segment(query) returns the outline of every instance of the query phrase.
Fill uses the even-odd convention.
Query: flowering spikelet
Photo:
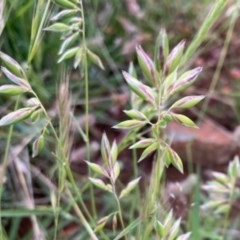
[[[62,80],[60,84],[59,90],[58,101],[58,105],[59,125],[59,133],[60,145],[61,145],[59,150],[61,158],[69,159],[69,157],[71,146],[70,132],[71,124],[71,115],[70,117],[71,111],[71,99],[69,93],[68,78],[66,75],[65,79]]]
[[[62,79],[60,83],[57,106],[58,105],[59,127],[59,140],[57,145],[57,149],[56,153],[59,165],[59,186],[60,192],[63,191],[64,185],[65,187],[66,173],[66,169],[69,165],[70,164],[69,159],[70,151],[72,143],[70,136],[71,120],[70,113],[71,115],[71,99],[69,93],[68,83],[69,81],[68,76],[66,76],[65,71],[62,75]]]

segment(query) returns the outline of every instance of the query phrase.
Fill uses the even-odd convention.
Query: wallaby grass
[[[230,163],[227,175],[215,174],[215,182],[206,183],[205,189],[213,191],[221,188],[223,195],[210,194],[208,200],[200,191],[200,171],[192,200],[194,204],[190,210],[188,219],[177,219],[163,199],[165,185],[164,176],[165,168],[171,164],[183,173],[183,166],[181,160],[164,139],[164,128],[168,122],[174,120],[191,127],[196,125],[186,116],[173,112],[174,108],[185,108],[193,106],[203,99],[203,96],[191,96],[181,99],[179,92],[192,83],[201,72],[201,68],[192,69],[191,62],[200,46],[208,36],[209,31],[226,7],[227,1],[219,0],[212,4],[206,2],[203,8],[212,5],[202,24],[190,23],[187,38],[195,29],[197,33],[184,49],[184,42],[179,42],[187,36],[185,31],[182,35],[169,31],[168,36],[163,29],[158,36],[158,16],[166,20],[166,29],[173,27],[173,19],[167,12],[174,12],[182,4],[182,12],[187,14],[187,19],[193,19],[190,9],[192,5],[189,1],[178,1],[171,4],[167,1],[163,1],[161,10],[155,11],[160,7],[153,1],[141,2],[142,9],[149,20],[146,25],[141,19],[141,12],[134,18],[126,14],[124,2],[114,1],[104,3],[100,1],[86,2],[75,0],[56,0],[56,5],[48,1],[39,1],[35,4],[31,1],[24,0],[6,3],[5,9],[5,28],[2,34],[2,50],[1,57],[2,73],[5,83],[12,82],[16,85],[1,90],[5,95],[1,103],[8,101],[7,108],[2,110],[1,129],[4,144],[0,176],[1,188],[0,194],[1,204],[1,239],[169,239],[232,239],[227,230],[238,221],[231,223],[230,210],[239,190],[236,186],[236,180],[239,175],[239,162],[237,158]],[[138,64],[130,65],[129,71],[123,73],[131,100],[125,111],[128,118],[121,116],[122,121],[107,119],[105,126],[128,129],[128,133],[118,142],[103,131],[103,138],[99,137],[90,120],[95,115],[97,120],[105,122],[108,115],[102,110],[108,110],[117,88],[125,92],[127,87],[123,87],[121,70],[126,69],[131,59],[126,50],[136,52],[129,38],[139,39],[137,33],[140,28],[142,32],[140,43],[148,42],[153,57],[148,56],[147,51],[138,46],[136,50]],[[234,1],[226,39],[211,87],[210,92],[214,89],[222,67],[238,15]],[[77,141],[84,145],[84,152],[81,156],[88,166],[88,175],[82,176],[72,170],[70,160]],[[150,153],[154,154],[153,170],[144,190],[139,186],[140,176],[138,161],[147,157]],[[128,162],[133,170],[131,177],[122,182],[120,177],[124,174],[125,168],[117,155],[130,146],[132,150],[131,157]],[[215,206],[216,219],[222,216],[224,220],[221,224],[203,216],[200,207],[204,198],[209,211]],[[95,162],[92,145],[92,138],[98,138],[101,155],[101,162]],[[154,45],[145,32],[150,32],[157,39]],[[203,115],[208,107],[208,100],[204,100]],[[84,115],[83,124],[78,124],[79,116]],[[118,20],[114,17],[116,13],[123,14]],[[115,39],[121,33],[120,45]],[[137,148],[144,148],[140,157]],[[133,20],[134,26],[127,22],[128,18]],[[145,81],[140,81],[139,75],[144,77]],[[72,36],[71,44],[66,43]],[[8,115],[17,111],[18,115]],[[116,130],[106,129],[108,133]],[[102,35],[105,41],[101,42]],[[95,108],[97,102],[100,106]],[[62,11],[62,16],[57,15]],[[120,26],[120,21],[125,29]]]

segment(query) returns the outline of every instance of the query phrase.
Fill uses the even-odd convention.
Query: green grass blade
[[[42,30],[46,21],[49,12],[50,2],[52,1],[48,0],[46,3],[45,0],[39,0],[36,7],[34,15],[32,21],[31,37],[29,51],[28,58],[27,62],[30,63],[32,60],[37,51],[41,41],[41,36]]]
[[[222,13],[228,1],[224,0],[218,0],[213,8],[213,10],[209,12],[209,13],[204,22],[201,26],[197,34],[187,49],[181,61],[180,65],[183,66],[185,65],[194,54],[199,46],[200,46],[206,37],[210,29]]]
[[[197,171],[198,173],[198,180],[195,189],[193,197],[194,206],[192,207],[190,212],[189,215],[189,230],[190,230],[192,234],[191,235],[192,239],[197,240],[201,240],[201,236],[199,232],[201,228],[200,217],[200,182],[201,184],[200,175],[200,171],[199,166]]]
[[[139,224],[140,224],[140,219],[137,219],[134,221],[129,225],[114,238],[114,240],[118,240],[125,236]]]
[[[40,207],[33,209],[34,210],[30,209],[20,208],[16,209],[2,210],[1,213],[1,217],[9,218],[16,217],[21,217],[34,216],[49,215],[53,215],[53,211],[52,207]]]

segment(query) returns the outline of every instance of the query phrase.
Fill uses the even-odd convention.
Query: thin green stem
[[[154,225],[153,220],[154,222],[154,216],[151,214],[156,212],[155,209],[158,201],[159,187],[162,175],[164,169],[164,165],[162,161],[162,157],[161,144],[162,144],[161,140],[161,136],[162,134],[161,129],[158,124],[161,120],[161,115],[163,110],[162,106],[163,102],[163,90],[162,83],[164,80],[163,76],[159,76],[159,81],[156,82],[156,88],[158,89],[157,93],[157,97],[156,101],[155,106],[158,112],[157,116],[158,122],[152,126],[152,133],[157,143],[158,141],[158,147],[156,155],[156,162],[151,174],[150,185],[144,214],[143,213],[144,219],[144,231],[142,237],[143,240],[145,240],[149,239],[149,237],[152,231]]]
[[[153,169],[154,169],[152,173],[149,191],[148,196],[147,204],[146,208],[147,210],[145,214],[144,220],[146,221],[146,226],[143,233],[143,240],[148,240],[151,233],[154,225],[153,220],[154,222],[154,216],[150,216],[154,213],[156,213],[156,208],[158,200],[158,197],[160,189],[160,183],[164,169],[164,165],[162,161],[163,156],[160,148],[158,148],[157,153],[156,160],[156,164]]]
[[[157,153],[156,166],[155,170],[154,185],[154,190],[153,194],[154,196],[154,200],[155,202],[158,198],[158,196],[160,189],[160,183],[164,169],[164,163],[162,162],[163,156],[164,155],[161,150],[162,149],[158,148]],[[160,141],[159,139],[159,144],[161,144]]]
[[[227,234],[227,230],[230,223],[230,219],[229,221],[231,211],[231,207],[234,201],[235,188],[236,184],[236,180],[233,180],[232,184],[230,185],[232,186],[230,192],[229,202],[228,205],[229,203],[229,208],[224,217],[223,224],[223,231],[221,239],[223,240],[226,239]]]
[[[65,157],[60,155],[63,155],[60,153],[56,155],[59,157],[58,176],[58,189],[57,194],[56,209],[60,209],[60,203],[61,195],[64,189],[65,181],[65,170],[64,165],[66,164]],[[55,212],[55,216],[54,220],[55,222],[54,239],[56,240],[57,238],[58,229],[59,215],[59,210],[58,210],[56,211]],[[61,145],[61,141],[57,141],[59,142],[57,148],[57,149],[61,151],[62,150]],[[61,158],[62,160],[59,159]]]
[[[201,26],[197,34],[187,49],[181,61],[180,65],[181,67],[185,65],[194,54],[199,46],[201,45],[210,29],[216,21],[223,11],[228,1],[224,0],[218,0],[215,5],[212,11],[211,10],[204,22]]]
[[[2,222],[2,218],[1,214],[2,208],[2,200],[3,184],[6,171],[7,166],[8,164],[8,160],[10,148],[13,131],[14,124],[13,126],[12,124],[9,128],[8,136],[6,144],[4,156],[2,165],[1,166],[2,170],[0,172],[0,239],[5,239],[5,235],[3,231]],[[19,105],[19,97],[18,97],[15,105],[14,110],[17,110]]]
[[[204,116],[206,112],[212,95],[219,79],[226,57],[228,51],[229,45],[231,41],[234,29],[238,15],[238,11],[236,10],[232,16],[230,21],[230,25],[228,29],[224,43],[224,45],[220,54],[220,57],[218,62],[217,67],[211,82],[207,96],[202,107],[201,114],[199,118],[202,119]]]
[[[130,220],[132,223],[135,219],[134,213],[136,209],[136,206],[139,206],[141,199],[140,193],[140,189],[139,185],[138,185],[135,191],[135,193],[132,199],[132,204],[130,212]],[[134,178],[136,178],[140,175],[139,174],[137,163],[137,150],[135,149],[132,150],[133,166]],[[137,239],[140,239],[140,226],[138,227],[137,236],[138,234]],[[136,142],[136,138],[135,138],[132,143]]]
[[[71,185],[72,185],[79,200],[82,207],[90,222],[92,223],[94,222],[92,217],[85,204],[84,203],[81,195],[79,189],[76,184],[70,168],[68,164],[66,167],[67,175],[70,181]]]
[[[98,240],[97,236],[96,235],[93,230],[84,216],[82,212],[76,203],[74,198],[71,193],[71,192],[68,188],[67,186],[67,192],[70,198],[73,202],[73,207],[82,224],[83,224],[85,228],[89,234],[92,240]]]
[[[85,27],[85,18],[83,6],[82,0],[80,1],[81,15],[83,23],[82,28],[82,43],[84,51],[83,58],[84,75],[85,89],[85,115],[86,119],[85,124],[85,128],[86,140],[87,154],[89,158],[87,159],[88,161],[90,157],[89,148],[89,124],[88,120],[89,114],[89,93],[88,74],[88,68],[87,53],[87,49]]]
[[[84,77],[85,87],[85,126],[86,146],[86,160],[89,161],[90,161],[91,156],[90,155],[90,148],[89,129],[89,120],[88,122],[89,116],[89,88],[88,69],[87,50],[86,36],[85,23],[85,16],[84,11],[83,4],[82,0],[80,0],[81,16],[83,21],[82,30],[82,39],[83,53],[84,51],[83,58]],[[93,185],[90,185],[90,192],[91,206],[94,218],[96,219],[97,217],[97,213],[94,194],[93,187]],[[90,176],[91,174],[91,173],[90,169],[88,169],[89,173]]]
[[[123,230],[125,227],[123,219],[122,212],[122,211],[119,199],[116,191],[115,184],[114,180],[112,179],[110,179],[111,184],[113,191],[113,195],[115,199],[117,204],[118,212],[119,217],[122,228]]]
[[[118,209],[118,213],[120,221],[122,228],[123,229],[125,229],[124,221],[123,220],[122,211],[121,207],[120,202],[117,195],[116,194],[115,192],[114,195],[114,196],[116,200]]]

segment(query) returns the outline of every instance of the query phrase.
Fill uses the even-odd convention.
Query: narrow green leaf
[[[23,120],[29,117],[31,114],[35,109],[36,108],[32,108],[28,107],[26,108],[22,108],[13,112],[10,113],[6,115],[0,119],[0,127],[4,126],[8,126],[14,124]]]
[[[104,67],[100,58],[98,57],[100,56],[98,56],[94,53],[88,49],[87,50],[87,55],[92,62],[103,70],[104,70]]]
[[[154,92],[151,88],[144,84],[139,81],[133,77],[128,73],[124,71],[123,74],[124,77],[133,92],[134,92],[141,98],[146,101],[151,102],[149,103],[155,104],[155,96]]]
[[[177,108],[190,108],[194,106],[199,103],[199,102],[205,98],[206,97],[202,95],[200,96],[188,96],[181,99],[175,102],[170,108],[170,109]]]
[[[141,178],[141,177],[138,178],[133,180],[129,182],[125,188],[121,191],[119,198],[120,199],[126,196],[136,187],[138,183]]]
[[[1,212],[1,216],[7,218],[20,217],[40,216],[46,215],[47,216],[51,216],[54,214],[52,206],[48,207],[40,207],[33,209],[19,208],[3,209]]]
[[[41,43],[43,31],[42,32],[44,25],[45,24],[48,18],[48,16],[51,0],[37,0],[39,1],[35,1],[36,6],[34,12],[32,21],[31,32],[31,37],[28,56],[27,62],[30,64],[30,63],[39,49]]]
[[[70,27],[67,25],[63,23],[57,22],[59,23],[55,23],[51,25],[44,29],[46,31],[61,32],[65,32],[70,30]]]
[[[141,223],[141,220],[139,219],[135,219],[137,220],[132,221],[129,225],[120,232],[113,240],[119,240],[121,239],[134,229]]]
[[[181,62],[181,66],[185,65],[192,57],[195,53],[198,48],[209,35],[209,31],[216,22],[219,17],[221,16],[223,11],[228,3],[228,1],[224,0],[219,0],[214,2],[214,5],[209,13],[205,18],[204,21],[199,28],[197,33],[193,40],[192,40],[185,53]]]
[[[44,15],[44,10],[49,8],[48,7],[49,3],[46,5],[46,1],[42,0],[40,0],[36,2],[35,1],[35,5],[33,17],[31,23],[32,23],[31,28],[31,35],[30,48],[32,47],[33,41],[34,40],[38,37],[36,36],[39,35],[39,31],[38,28],[39,28],[42,21],[42,19]]]

